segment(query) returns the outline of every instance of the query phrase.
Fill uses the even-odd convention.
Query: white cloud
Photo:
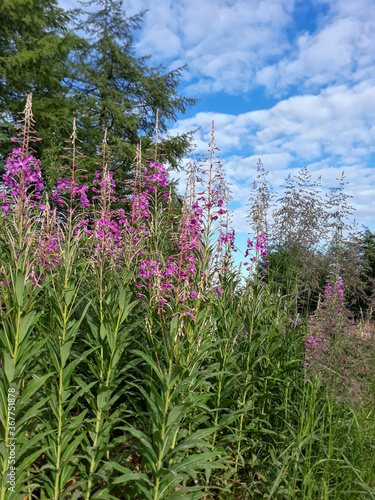
[[[300,34],[296,40],[295,49],[272,65],[265,66],[258,71],[256,77],[258,83],[265,86],[269,92],[277,96],[285,94],[290,86],[297,85],[301,88],[313,90],[328,84],[359,81],[358,76],[362,78],[375,78],[375,57],[374,53],[375,45],[375,7],[370,0],[360,0],[354,4],[345,0],[330,3],[331,8],[326,23],[317,31],[311,34],[307,33]]]
[[[170,131],[171,134],[186,132],[201,125],[196,141],[199,152],[206,152],[208,143],[211,137],[211,122],[215,121],[215,143],[229,153],[233,150],[253,148],[257,155],[266,154],[289,154],[302,161],[314,161],[321,156],[336,155],[342,161],[354,162],[375,152],[375,116],[369,103],[375,102],[375,86],[368,82],[363,82],[351,89],[345,85],[323,89],[319,95],[304,95],[291,97],[278,103],[268,110],[251,111],[237,116],[220,113],[199,113],[191,118],[179,120]]]
[[[184,89],[188,93],[203,93],[224,91],[230,93],[240,94],[254,86],[254,74],[271,57],[280,56],[290,45],[284,30],[292,20],[292,10],[295,0],[247,0],[222,2],[215,0],[181,0],[177,3],[167,0],[156,3],[149,0],[134,1],[125,2],[126,15],[133,15],[144,9],[150,9],[145,18],[136,48],[140,55],[152,54],[154,63],[164,62],[169,58],[175,58],[188,63],[189,79],[196,77],[199,81]],[[169,62],[175,66],[174,61]]]

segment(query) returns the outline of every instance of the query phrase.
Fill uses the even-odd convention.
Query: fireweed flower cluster
[[[99,188],[92,187],[92,192],[97,193],[92,199],[99,199],[101,206],[101,216],[93,220],[93,230],[87,230],[88,218],[79,222],[77,227],[85,226],[85,232],[91,237],[91,241],[97,242],[93,247],[93,258],[100,253],[100,254],[109,256],[112,261],[117,260],[121,252],[123,239],[123,230],[127,225],[127,220],[123,217],[124,210],[112,211],[110,208],[111,199],[115,199],[114,195],[116,186],[114,181],[112,172],[110,172],[105,164],[102,172],[96,171],[93,184],[98,184]],[[119,214],[121,217],[119,221],[114,220]]]
[[[165,188],[168,184],[165,168],[161,165],[157,165],[157,162],[152,162],[149,164],[149,168],[144,167],[144,186],[150,194],[154,192],[158,186]],[[167,191],[162,196],[168,197],[168,191]]]
[[[326,284],[324,293],[326,302],[331,302],[331,303],[335,301],[338,307],[337,311],[341,312],[344,304],[344,285],[342,280],[338,280],[333,289],[330,284],[327,282]],[[323,304],[320,306],[323,307]]]
[[[100,188],[92,187],[92,192],[106,193],[106,195],[112,197],[115,191],[115,183],[113,177],[113,173],[106,169],[105,168],[104,173],[96,170],[94,179],[92,184],[98,184]],[[101,195],[97,195],[92,198],[94,199],[101,198]]]
[[[43,212],[47,207],[43,204],[38,204],[33,198],[37,200],[41,200],[41,192],[44,186],[40,168],[40,161],[31,155],[27,154],[22,157],[22,148],[14,149],[7,159],[6,168],[6,173],[2,176],[5,186],[11,188],[11,196],[23,202],[29,199],[30,207],[36,207]],[[41,233],[37,239],[34,232],[29,238],[33,239],[35,248],[30,265],[32,271],[28,275],[39,288],[38,281],[45,276],[43,272],[47,268],[50,272],[59,263],[61,250],[58,237],[50,231],[50,234],[42,235]],[[2,209],[7,213],[10,207],[10,202],[5,193],[1,193],[0,197],[3,201]],[[37,270],[41,264],[43,270],[38,275]],[[33,185],[33,190],[28,194],[27,192]]]
[[[309,364],[310,357],[313,357],[314,353],[313,351],[319,346],[320,351],[323,353],[327,340],[326,338],[322,338],[322,333],[320,330],[315,337],[312,332],[308,332],[306,336],[305,353],[305,361],[303,364],[303,368],[307,368]],[[305,379],[306,382],[309,379]]]
[[[186,270],[182,270],[175,264],[171,261],[175,258],[172,256],[168,257],[165,267],[163,265],[161,259],[155,260],[142,260],[139,267],[138,277],[146,280],[150,280],[153,278],[158,278],[165,281],[160,283],[161,291],[171,290],[175,288],[172,284],[168,282],[175,278],[178,280],[182,280],[187,279],[195,274],[196,270],[194,264],[188,264]]]
[[[152,161],[147,168],[142,169],[141,181],[130,200],[130,210],[128,227],[123,211],[121,220],[129,236],[132,247],[138,246],[137,255],[133,255],[132,260],[138,263],[137,280],[136,284],[137,292],[136,297],[140,298],[148,293],[152,302],[156,302],[161,309],[173,297],[179,292],[179,282],[189,282],[189,278],[196,273],[196,258],[192,253],[199,247],[200,220],[201,210],[183,210],[181,217],[177,225],[178,231],[174,233],[167,229],[166,240],[172,240],[172,251],[175,255],[163,256],[163,258],[149,254],[149,240],[154,229],[148,227],[151,223],[151,206],[160,199],[159,195],[165,198],[169,196],[168,183],[166,176],[165,168]],[[187,296],[192,300],[197,297],[192,290]]]
[[[63,250],[61,241],[62,235],[58,233],[55,221],[56,210],[51,212],[52,217],[52,221],[46,226],[44,231],[40,232],[38,239],[35,246],[34,261],[39,262],[43,270],[47,269],[50,273],[59,264]],[[43,272],[39,278],[44,279],[44,275]],[[34,270],[33,276],[34,282],[36,275]]]
[[[223,232],[221,231],[219,236],[218,243],[219,243],[218,248],[218,252],[222,251],[223,246],[229,245],[230,249],[234,252],[237,252],[237,250],[234,245],[235,245],[235,231],[233,228],[232,230],[227,232]],[[229,257],[225,253],[224,258]]]
[[[262,259],[261,263],[262,265],[271,263],[269,260],[265,260],[268,254],[266,235],[260,234],[256,240],[255,245],[256,256],[250,258],[249,260],[254,264],[257,260],[259,253]],[[254,242],[249,237],[247,240],[247,248],[245,252],[245,259],[249,256],[254,247]],[[243,264],[245,266],[249,266],[248,261]],[[247,271],[251,271],[251,267],[246,267]]]
[[[100,251],[103,246],[107,254],[114,258],[118,255],[116,249],[121,249],[122,245],[122,234],[121,229],[118,224],[115,220],[109,220],[105,218],[101,218],[94,221],[94,231],[87,231],[88,234],[93,234],[96,240],[100,241],[101,245],[94,247],[94,253]]]
[[[190,209],[195,210],[194,219],[197,223],[198,240],[203,244],[200,249],[203,262],[215,272],[209,286],[207,282],[208,269],[200,283],[201,294],[207,286],[216,291],[218,295],[222,295],[221,278],[221,271],[226,270],[231,263],[231,251],[236,251],[234,244],[234,230],[229,229],[228,212],[224,205],[226,199],[229,204],[229,188],[225,182],[220,162],[213,162],[214,149],[214,123],[212,123],[212,138],[210,142],[210,158],[205,158],[204,162],[210,161],[209,166],[200,165],[200,168],[191,169],[189,181],[190,187],[190,196],[193,200]],[[213,245],[214,251],[211,256],[207,250],[213,243],[212,239],[217,235],[216,243]],[[227,221],[223,222],[223,216],[227,216]],[[218,164],[215,168],[214,163]]]
[[[13,149],[13,152],[8,157],[6,165],[6,173],[2,175],[4,182],[4,186],[11,188],[11,196],[15,197],[21,195],[23,203],[26,199],[26,190],[33,185],[34,187],[33,197],[38,200],[41,198],[41,190],[43,189],[43,185],[40,167],[40,161],[32,156],[27,154],[23,159],[22,154],[22,148]],[[2,202],[2,209],[8,213],[11,203],[6,194],[7,193],[0,193],[0,197]],[[33,206],[37,205],[35,201],[31,199],[30,204]],[[44,205],[40,205],[40,211],[45,209]]]
[[[200,245],[200,240],[202,232],[203,222],[202,215],[203,211],[199,206],[198,200],[189,208],[185,206],[183,211],[179,226],[179,234],[177,233],[176,247],[184,253],[189,254],[197,250]]]
[[[143,167],[142,178],[142,183],[138,186],[139,192],[135,192],[132,197],[130,202],[131,208],[131,221],[136,222],[140,220],[146,221],[150,220],[150,195],[158,193],[158,187],[165,189],[168,185],[165,168],[161,165],[159,165],[155,162],[151,162],[148,167]],[[166,198],[169,196],[169,191],[167,190],[163,192],[163,197]]]
[[[64,203],[59,193],[65,192],[67,189],[73,199],[78,195],[80,196],[79,206],[84,207],[89,207],[90,203],[87,197],[87,192],[90,186],[86,185],[80,186],[76,180],[72,178],[68,179],[66,178],[64,179],[59,179],[55,190],[52,194],[52,197],[56,202],[59,207],[62,207]]]
[[[134,222],[140,219],[149,220],[150,216],[149,203],[149,193],[140,193],[134,195],[132,202],[132,219]]]

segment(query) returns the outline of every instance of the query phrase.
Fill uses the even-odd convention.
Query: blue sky
[[[321,175],[323,192],[338,184],[335,180],[344,169],[348,185],[345,192],[355,197],[349,202],[356,210],[354,214],[361,230],[362,224],[374,231],[375,191],[375,49],[375,5],[372,0],[329,0],[241,0],[124,0],[124,12],[129,17],[149,8],[140,30],[134,32],[136,55],[141,56],[153,54],[147,64],[154,67],[162,63],[168,72],[187,63],[188,67],[182,74],[179,92],[182,96],[202,99],[197,105],[191,108],[175,122],[168,123],[171,136],[201,128],[195,135],[196,153],[207,153],[211,134],[211,123],[215,121],[215,142],[228,180],[232,185],[233,225],[237,234],[236,242],[243,252],[250,228],[246,220],[248,199],[255,176],[258,157],[269,172],[268,179],[277,193],[290,172],[294,176],[306,164],[314,180]],[[81,7],[76,0],[59,1],[63,8]],[[171,175],[180,179],[181,192],[184,192],[184,175]],[[239,252],[235,261],[244,260]]]

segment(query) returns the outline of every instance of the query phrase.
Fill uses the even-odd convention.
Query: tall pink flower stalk
[[[32,111],[32,94],[30,93],[27,98],[23,119],[18,121],[21,125],[14,127],[21,130],[16,137],[11,140],[20,144],[19,148],[13,150],[6,163],[6,172],[2,177],[4,181],[4,188],[8,188],[8,194],[6,189],[0,195],[2,207],[5,213],[8,213],[11,207],[15,207],[18,227],[18,246],[20,250],[22,242],[22,234],[24,225],[25,207],[28,197],[31,206],[36,206],[36,200],[40,200],[43,187],[40,169],[40,160],[36,159],[33,155],[29,153],[30,142],[36,142],[42,139],[35,136],[34,122]],[[40,204],[40,209],[43,210],[44,206]]]

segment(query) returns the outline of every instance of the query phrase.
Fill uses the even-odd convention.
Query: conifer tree
[[[92,164],[97,152],[97,145],[101,143],[105,128],[112,155],[112,167],[118,197],[127,193],[126,182],[132,176],[137,144],[142,140],[142,160],[151,157],[151,161],[155,159],[149,149],[153,150],[151,135],[155,129],[156,113],[159,108],[158,128],[162,134],[167,131],[166,120],[177,120],[176,112],[186,113],[186,106],[193,106],[198,99],[181,98],[177,93],[178,77],[182,68],[163,74],[160,67],[150,68],[144,63],[152,56],[138,57],[134,55],[132,30],[140,28],[139,24],[146,11],[127,19],[121,0],[92,0],[80,3],[85,6],[98,5],[98,11],[86,13],[86,17],[75,26],[83,32],[88,44],[81,50],[74,52],[71,71],[72,91],[77,107],[78,137],[83,140],[82,151],[86,156],[86,167],[89,171],[88,178],[93,176]],[[163,148],[165,159],[160,156],[162,152],[159,143],[156,161],[168,161],[172,168],[179,168],[181,159],[192,151],[192,132],[179,136],[166,138]]]
[[[14,134],[14,126],[20,118],[19,113],[25,106],[27,95],[32,91],[33,113],[42,142],[36,145],[37,155],[42,160],[42,171],[45,176],[48,165],[47,157],[55,156],[55,163],[61,154],[63,138],[69,138],[75,106],[68,96],[69,89],[66,80],[69,53],[74,48],[78,48],[84,41],[69,31],[68,24],[75,16],[77,11],[65,11],[58,6],[58,0],[2,0],[0,4],[0,173],[2,173],[5,159],[12,148],[11,138]]]

